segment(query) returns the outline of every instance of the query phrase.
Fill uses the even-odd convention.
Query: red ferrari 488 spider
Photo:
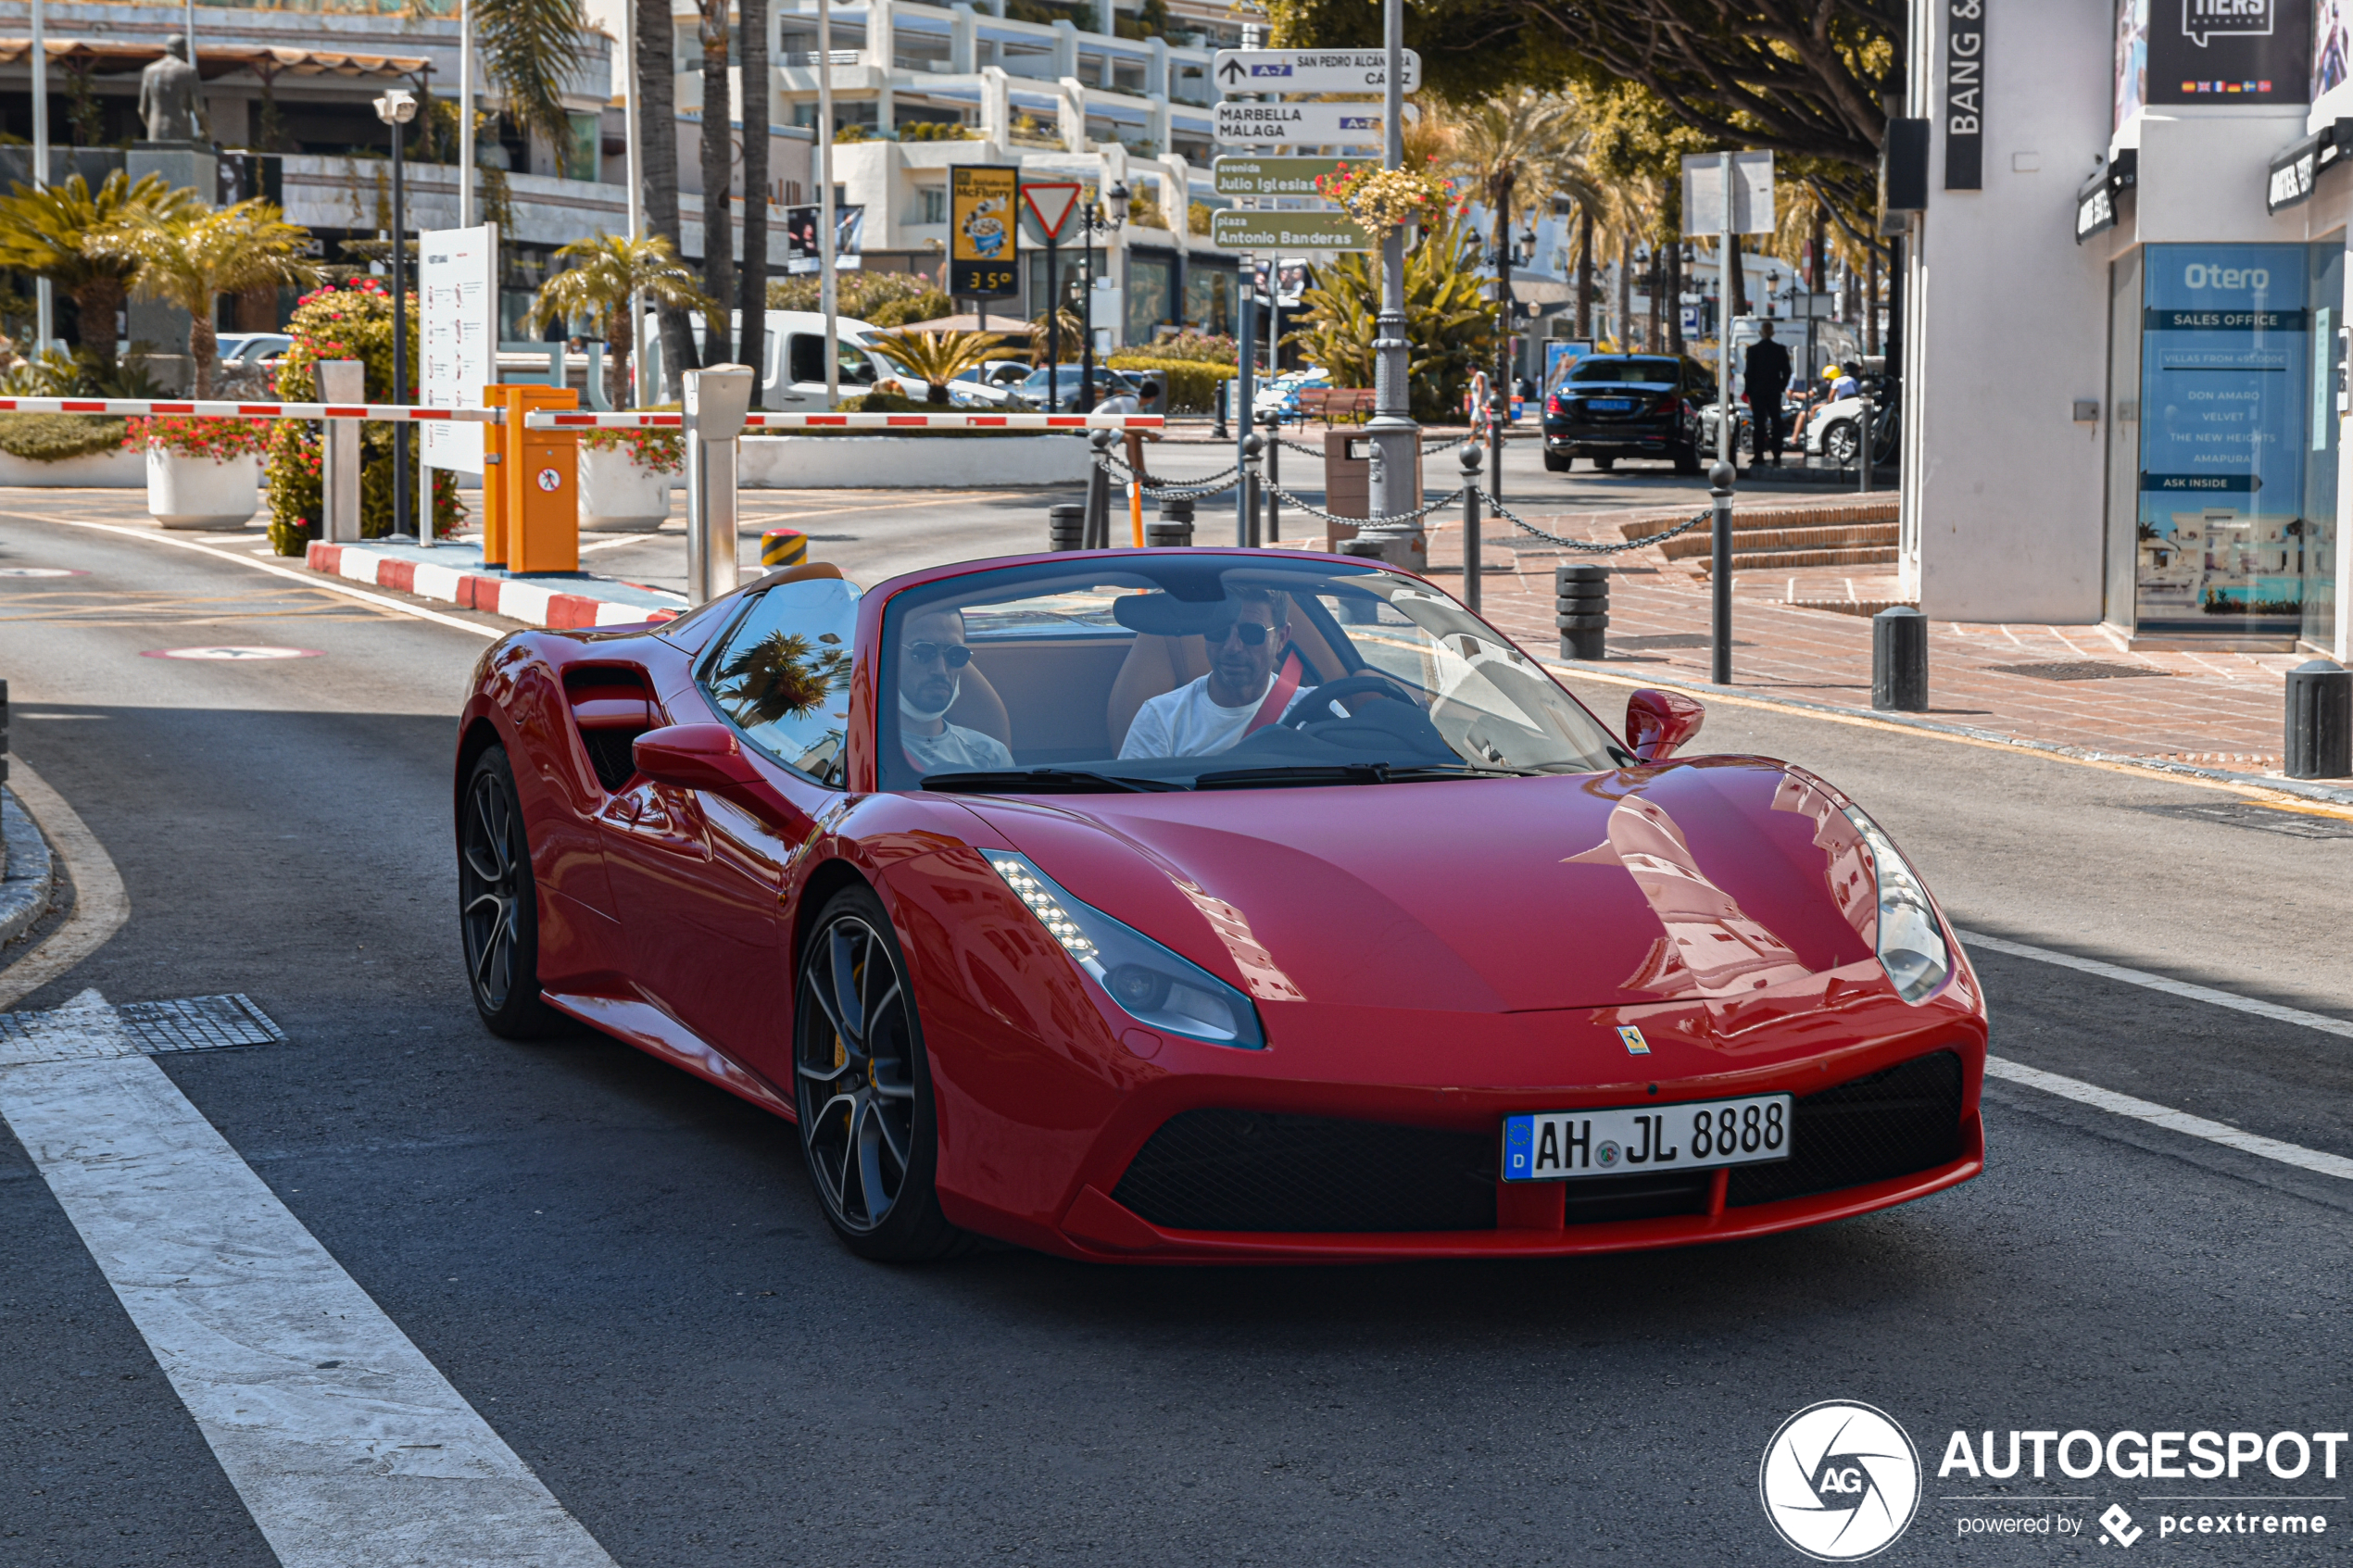
[[[529,1035],[569,1015],[703,1076],[794,1123],[823,1209],[851,1249],[878,1260],[942,1256],[980,1235],[1085,1260],[1251,1261],[1566,1254],[1756,1236],[1898,1205],[1979,1173],[1986,1018],[1978,982],[1929,894],[1886,834],[1836,788],[1760,757],[1675,758],[1701,718],[1687,697],[1635,693],[1622,741],[1514,645],[1425,581],[1364,560],[1283,551],[1190,549],[1082,553],[962,563],[860,590],[823,564],[780,571],[665,624],[509,635],[484,657],[459,729],[455,799],[464,946],[476,1003],[493,1031]]]

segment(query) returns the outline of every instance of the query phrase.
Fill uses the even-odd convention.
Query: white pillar
[[[976,19],[974,8],[970,4],[959,3],[951,7],[949,64],[950,75],[971,75],[977,70]]]
[[[1085,130],[1085,85],[1074,76],[1065,75],[1060,80],[1057,105],[1058,130],[1065,151],[1075,154],[1088,152],[1089,148]],[[1064,27],[1066,23],[1057,22],[1056,27]]]
[[[978,72],[981,78],[980,103],[981,134],[991,146],[993,157],[1002,158],[1011,157],[1010,131],[1011,121],[1009,75],[999,66],[983,66]]]
[[[1154,37],[1148,41],[1148,64],[1144,87],[1147,95],[1165,100],[1170,91],[1170,58],[1168,45],[1164,38]]]
[[[1051,24],[1055,37],[1052,57],[1053,74],[1057,80],[1076,78],[1078,68],[1077,31],[1070,20],[1058,19]]]

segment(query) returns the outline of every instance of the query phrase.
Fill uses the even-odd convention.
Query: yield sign
[[[1044,233],[1050,239],[1056,238],[1086,188],[1080,182],[1023,182],[1020,186],[1022,198]]]

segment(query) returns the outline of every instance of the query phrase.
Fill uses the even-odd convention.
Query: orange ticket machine
[[[484,405],[504,409],[506,417],[486,438],[483,485],[484,564],[503,567],[515,573],[575,572],[579,570],[577,435],[569,431],[525,429],[522,419],[531,412],[578,408],[579,394],[572,389],[533,384],[500,384],[484,388]]]

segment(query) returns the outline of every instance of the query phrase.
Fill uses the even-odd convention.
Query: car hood
[[[1829,972],[1873,959],[1877,896],[1868,854],[1830,785],[1776,762],[1732,757],[1577,777],[1471,780],[1363,786],[1031,798],[964,797],[964,804],[1070,892],[1266,999],[1461,1011],[1503,1011],[1747,998],[1770,991],[1820,997]]]

